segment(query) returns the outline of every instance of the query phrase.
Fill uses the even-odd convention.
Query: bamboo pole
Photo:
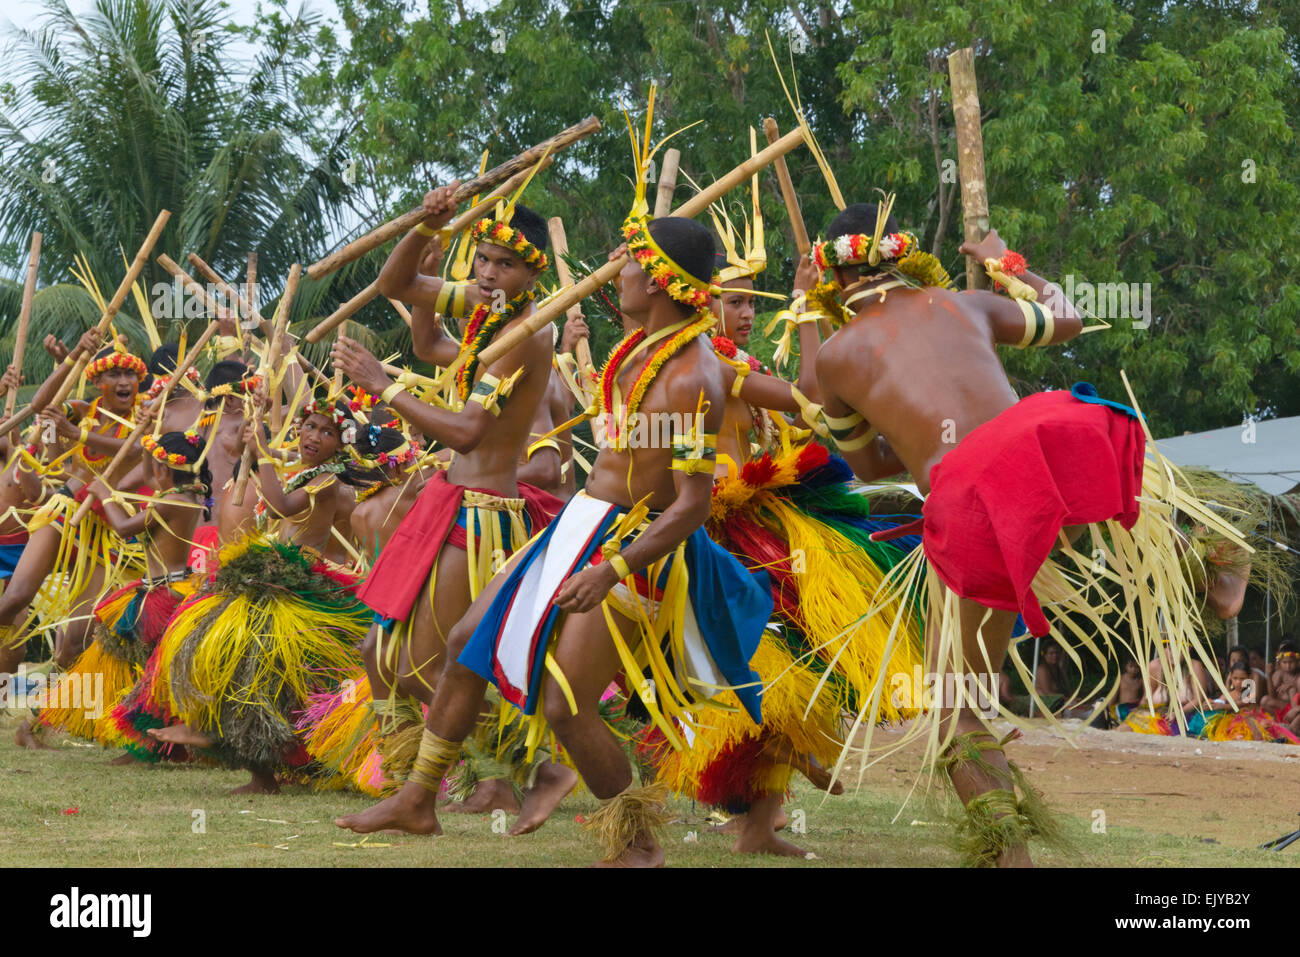
[[[96,326],[101,335],[106,331],[128,296],[132,286],[142,270],[152,249],[158,240],[171,214],[168,210],[161,210],[112,298],[106,305]],[[59,406],[68,396],[92,358],[88,354],[80,357],[74,364],[52,399],[41,407]],[[7,433],[12,427],[41,409],[29,404],[0,423],[0,435]]]
[[[628,261],[628,256],[624,255],[603,265],[567,289],[563,290],[517,326],[509,330],[483,350],[479,358],[484,369],[548,323],[553,321],[573,304],[592,294],[606,282],[612,280]],[[671,215],[689,218],[699,214],[711,203],[765,167],[803,142],[803,131],[795,129],[744,162],[678,207]],[[441,380],[445,385],[463,364],[463,355],[450,365]]]
[[[773,162],[793,233],[797,250],[801,257],[807,255],[811,249],[811,244],[802,215],[799,201],[794,189],[788,167],[783,156]],[[776,121],[771,117],[767,117],[763,122],[765,136],[769,144],[779,141],[779,131]]]
[[[187,258],[208,280],[218,286],[219,290],[238,304],[239,308],[246,311],[247,318],[255,319],[268,344],[274,333],[272,326],[261,315],[256,305],[245,298],[236,288],[231,286],[205,262],[197,254],[191,253]],[[292,355],[306,373],[313,375],[323,384],[328,384],[330,380],[323,372],[299,352],[295,351]],[[249,283],[250,295],[255,295],[252,291],[256,277],[256,253],[249,253],[251,269]]]
[[[548,219],[548,228],[558,276],[563,289],[573,285],[573,278],[565,257],[568,251],[567,238],[562,220],[559,216]],[[580,369],[584,370],[593,366],[593,361],[587,336],[582,336],[575,345],[574,352]],[[571,320],[584,318],[580,302],[575,302],[566,310],[566,319]],[[674,162],[674,176],[676,171]]]
[[[188,352],[179,366],[175,369],[162,393],[158,407],[160,409],[197,361],[201,352],[218,328],[218,320],[214,318]],[[142,421],[136,425],[100,476],[100,481],[112,490],[120,477],[118,473],[130,453],[137,445],[151,423]],[[72,517],[71,524],[77,526],[92,507],[93,495],[87,494]]]
[[[977,83],[975,75],[973,51],[970,47],[954,51],[948,58],[958,152],[958,166],[961,189],[963,217],[963,235],[966,242],[979,242],[989,232],[989,212]],[[989,289],[989,280],[982,264],[969,254],[966,258],[967,289]]]
[[[458,205],[473,196],[491,189],[522,170],[534,165],[546,154],[556,152],[601,129],[600,121],[593,115],[581,122],[540,143],[493,169],[460,185],[453,194],[453,202]],[[306,273],[313,279],[317,279],[364,255],[371,250],[408,231],[420,222],[425,216],[422,205],[351,242],[308,268]]]
[[[492,208],[498,200],[512,194],[532,171],[531,167],[517,173],[463,213],[454,218],[444,229],[447,234],[454,235],[468,228]],[[321,340],[337,326],[350,317],[379,295],[377,281],[370,284],[307,333],[303,340],[313,344]],[[549,155],[540,167],[545,169],[553,160]]]
[[[20,376],[24,359],[25,348],[30,321],[43,235],[39,232],[33,232],[32,236],[28,267],[25,279],[12,363],[16,368]],[[12,415],[18,398],[18,390],[16,386],[6,397],[4,415],[6,419]]]
[[[662,169],[659,178],[655,205],[653,214],[656,218],[667,214],[672,207],[672,201],[678,177],[680,158],[680,151],[674,147],[665,151]]]
[[[258,254],[254,251],[250,251],[247,256],[246,278],[245,287],[246,297],[237,295],[237,300],[243,313],[240,325],[240,337],[241,359],[250,347],[244,336],[244,325],[246,321],[252,319],[256,316],[260,318],[256,292],[258,275]]]
[[[302,266],[296,262],[291,268],[278,310],[274,332],[265,349],[259,371],[263,377],[263,382],[269,386],[279,363],[279,353],[288,323],[288,316],[302,273]],[[245,444],[232,501],[236,507],[242,506],[253,460],[255,444]],[[272,391],[272,430],[277,433],[281,424],[279,395],[277,389]]]

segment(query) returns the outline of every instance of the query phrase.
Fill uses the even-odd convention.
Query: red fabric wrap
[[[358,593],[359,599],[382,617],[403,621],[408,617],[427,580],[442,546],[448,542],[456,523],[466,487],[450,484],[445,473],[440,471],[429,480],[383,550]],[[518,498],[524,498],[534,533],[544,527],[558,512],[563,503],[548,493],[520,482]],[[484,494],[499,495],[494,490],[476,489]],[[464,547],[463,531],[458,547]]]
[[[1062,527],[1115,519],[1128,530],[1138,517],[1145,446],[1144,432],[1139,421],[1114,409],[1077,400],[1067,390],[1033,394],[974,430],[931,470],[931,492],[924,505],[923,550],[932,570],[958,595],[995,609],[1020,612],[1033,635],[1046,636],[1050,629],[1030,584],[1048,556]]]
[[[74,499],[76,503],[80,504],[84,503],[89,496],[89,485],[83,487],[75,494]],[[91,510],[98,515],[103,516],[104,512],[102,502],[96,497],[91,503]]]
[[[0,534],[0,546],[11,545],[26,544],[29,540],[29,534],[25,529],[21,531],[9,534]]]

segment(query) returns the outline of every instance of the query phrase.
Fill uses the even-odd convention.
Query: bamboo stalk
[[[24,359],[25,348],[30,321],[43,235],[39,232],[33,232],[27,272],[23,292],[12,363],[16,368],[20,376]],[[6,419],[12,415],[18,398],[18,390],[16,386],[6,397],[4,413]]]
[[[444,229],[447,234],[454,235],[468,228],[492,208],[498,200],[513,193],[531,172],[531,167],[517,173],[463,213],[454,218]],[[350,317],[379,295],[377,281],[370,284],[307,333],[303,340],[309,343],[315,343],[321,340],[338,325]],[[542,167],[546,168],[553,160],[548,155]]]
[[[161,210],[123,278],[113,297],[106,305],[96,326],[101,335],[106,331],[130,292],[132,286],[142,270],[152,249],[158,240],[171,214],[168,210]],[[91,356],[87,354],[80,357],[74,364],[52,399],[41,407],[58,407],[69,395],[91,360]],[[33,405],[29,404],[0,423],[0,435],[7,433],[12,427],[40,410]]]
[[[412,315],[403,303],[393,299],[385,297],[390,304],[403,320],[408,327],[412,326],[413,319]]]
[[[989,231],[989,213],[978,92],[975,74],[973,50],[969,47],[954,51],[948,58],[958,152],[958,162],[963,214],[963,235],[966,242],[979,242]],[[989,280],[982,264],[969,254],[966,258],[967,289],[989,289]]]
[[[559,216],[548,219],[548,228],[558,276],[562,288],[573,286],[573,278],[565,257],[568,251],[567,238],[562,220]],[[574,352],[580,369],[584,370],[594,365],[587,336],[582,336],[575,345]],[[566,310],[566,319],[571,320],[584,318],[580,302],[576,302]],[[674,176],[676,171],[674,162]]]
[[[612,280],[628,261],[628,256],[624,255],[601,266],[586,277],[558,294],[518,325],[509,330],[483,350],[479,358],[484,369],[548,323],[553,321],[573,304],[592,294],[606,282]],[[682,204],[671,215],[689,218],[699,214],[718,198],[803,142],[803,131],[795,129],[744,162]],[[441,380],[445,385],[463,364],[465,356],[460,356],[447,370]]]
[[[288,316],[302,273],[302,265],[295,263],[291,268],[279,307],[274,331],[264,351],[259,371],[268,387],[279,364],[279,353],[288,323]],[[237,507],[242,506],[251,469],[255,450],[255,444],[246,444],[242,455],[239,475],[236,481],[232,502]],[[278,389],[271,391],[272,430],[277,433],[282,424]]]
[[[667,214],[672,207],[672,200],[678,177],[680,158],[680,151],[675,148],[669,148],[664,154],[663,165],[659,178],[655,205],[653,214],[656,218]]]
[[[268,321],[262,316],[256,306],[229,284],[196,254],[191,253],[187,258],[208,280],[218,286],[219,290],[237,303],[240,309],[246,311],[246,317],[256,321],[267,342],[274,336],[274,330]],[[294,351],[294,358],[305,372],[315,376],[322,384],[328,384],[330,380],[324,373],[299,352]],[[250,296],[256,279],[256,253],[250,253],[250,277],[249,282]]]
[[[797,250],[801,257],[807,255],[811,249],[811,244],[802,215],[798,197],[794,189],[789,171],[783,156],[773,162],[791,225]],[[767,117],[763,122],[765,137],[770,144],[779,140],[779,131],[776,121],[771,117]]]
[[[521,153],[512,159],[477,177],[461,184],[453,194],[453,203],[460,204],[473,196],[491,189],[522,170],[534,165],[547,153],[554,153],[602,128],[600,122],[594,115]],[[420,222],[425,216],[422,205],[351,242],[308,268],[306,273],[313,279],[317,279],[364,255],[371,250],[408,231]]]
[[[188,352],[178,367],[174,370],[160,398],[160,409],[196,362],[201,352],[218,328],[218,320],[214,318]],[[111,490],[119,478],[118,473],[128,456],[137,445],[149,426],[150,422],[141,422],[136,425],[100,476],[102,483]],[[71,518],[71,525],[78,525],[92,506],[93,494],[88,494]]]
[[[246,297],[237,295],[237,299],[243,312],[240,327],[241,359],[249,347],[244,335],[244,322],[255,317],[260,318],[256,292],[258,275],[258,254],[254,251],[250,251],[247,256],[246,278],[245,287]]]

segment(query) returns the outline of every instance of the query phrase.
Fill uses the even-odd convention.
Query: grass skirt
[[[223,549],[216,578],[180,610],[161,641],[157,676],[158,692],[175,718],[217,739],[224,761],[248,766],[271,767],[305,761],[294,725],[313,694],[336,688],[362,664],[358,648],[370,624],[370,614],[355,596],[355,579],[304,548],[253,537]]]

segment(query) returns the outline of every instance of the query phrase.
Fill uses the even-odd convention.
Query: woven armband
[[[494,417],[498,417],[518,378],[522,371],[522,367],[504,381],[489,373],[485,373],[481,379],[475,384],[467,401],[479,404]]]
[[[465,315],[467,283],[453,282],[444,282],[435,301],[435,312],[440,314],[461,317]]]
[[[730,393],[732,397],[739,397],[744,384],[745,378],[750,374],[752,370],[747,363],[742,363],[734,366],[736,374],[731,387]]]
[[[527,448],[526,455],[526,460],[530,459],[537,452],[545,448],[549,448],[554,449],[557,453],[562,454],[558,443],[555,439],[545,438],[534,443]]]
[[[816,434],[827,437],[831,434],[825,422],[825,416],[822,405],[811,401],[796,387],[791,385],[791,394],[798,405],[802,416]]]
[[[1050,344],[1054,333],[1055,318],[1051,311],[1035,301],[1024,299],[1014,299],[1024,317],[1026,325],[1025,333],[1017,348],[1040,347]]]
[[[669,468],[692,475],[701,472],[711,472],[716,468],[717,434],[697,433],[692,431],[685,433],[672,433],[672,460]]]
[[[848,416],[838,417],[823,413],[830,436],[839,450],[845,452],[851,452],[864,448],[874,440],[878,434],[877,430],[872,428],[855,439],[848,438],[858,426],[865,422],[865,417],[855,412]]]

